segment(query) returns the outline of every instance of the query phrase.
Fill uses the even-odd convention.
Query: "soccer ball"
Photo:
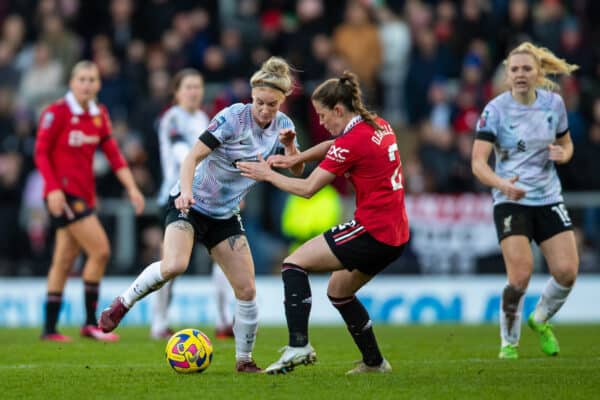
[[[213,347],[209,338],[200,330],[188,328],[179,331],[172,335],[166,344],[165,355],[167,363],[178,373],[200,373],[207,369],[211,363],[213,355]]]

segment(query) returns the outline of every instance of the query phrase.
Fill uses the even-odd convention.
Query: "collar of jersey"
[[[79,104],[74,95],[70,90],[65,97],[66,102],[72,114],[77,115],[83,115],[84,111],[83,107]],[[98,106],[95,101],[91,100],[88,103],[89,115],[96,116],[100,114],[100,110]]]
[[[351,119],[344,129],[342,133],[342,135],[346,134],[349,131],[355,126],[359,123],[363,121],[363,119],[359,114]]]

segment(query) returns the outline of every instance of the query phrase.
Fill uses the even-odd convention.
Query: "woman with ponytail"
[[[298,152],[293,121],[279,110],[286,97],[291,93],[292,81],[288,64],[281,58],[272,57],[266,61],[250,80],[253,100],[251,104],[234,104],[224,109],[215,116],[184,158],[180,168],[180,180],[171,189],[167,207],[162,260],[147,266],[126,291],[116,298],[108,308],[102,313],[99,324],[105,333],[114,330],[131,307],[138,301],[187,269],[194,243],[198,241],[205,245],[214,261],[220,265],[234,291],[236,302],[233,329],[235,339],[236,371],[250,373],[262,372],[252,357],[258,324],[258,311],[255,298],[254,264],[239,212],[240,202],[256,182],[241,175],[236,163],[241,160],[255,160],[257,154],[266,157],[273,154],[293,155]],[[301,163],[289,168],[294,175],[300,175],[305,165]]]
[[[284,304],[289,334],[289,341],[280,359],[268,367],[265,372],[273,374],[290,372],[297,365],[315,363],[316,354],[308,338],[308,323],[311,306],[311,291],[308,278],[308,272],[332,272],[327,291],[331,303],[340,313],[363,358],[348,374],[375,373],[388,373],[392,368],[379,350],[368,312],[355,294],[360,288],[401,255],[410,234],[405,208],[402,168],[395,134],[388,123],[366,109],[361,101],[361,92],[356,75],[346,71],[340,78],[329,79],[316,88],[311,99],[321,124],[334,136],[335,140],[324,142],[304,152],[291,156],[274,156],[266,162],[259,156],[259,163],[238,162],[243,176],[270,182],[282,190],[308,198],[339,176],[346,176],[354,186],[356,194],[355,218],[347,223],[338,225],[306,242],[285,259],[282,266],[285,300]],[[272,170],[269,166],[288,167],[302,162],[322,159],[320,165],[305,179],[287,177]]]
[[[562,97],[553,91],[557,86],[547,75],[569,74],[578,68],[557,57],[547,49],[526,42],[511,51],[504,63],[509,90],[494,98],[485,108],[477,124],[477,133],[472,153],[472,171],[483,184],[492,187],[495,224],[506,267],[508,281],[503,291],[500,312],[501,347],[499,358],[517,359],[524,296],[533,270],[533,258],[530,242],[535,239],[544,256],[551,275],[534,310],[528,317],[528,326],[539,336],[542,352],[555,357],[559,352],[559,345],[548,321],[564,304],[576,279],[579,263],[572,223],[563,201],[561,184],[554,165],[569,162],[573,154],[573,145],[570,137],[565,106]],[[495,153],[495,170],[489,166],[488,160],[493,149]]]

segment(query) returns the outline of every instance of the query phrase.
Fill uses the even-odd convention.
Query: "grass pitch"
[[[563,350],[558,357],[548,357],[541,353],[536,336],[524,325],[519,360],[497,360],[499,347],[498,328],[494,326],[468,326],[446,325],[418,326],[376,326],[375,330],[383,353],[395,370],[390,374],[354,376],[348,377],[344,375],[360,356],[349,335],[343,326],[310,328],[311,342],[317,351],[318,363],[313,366],[299,366],[293,373],[278,376],[234,373],[234,344],[232,340],[214,340],[215,353],[212,365],[203,374],[181,375],[171,370],[164,360],[164,342],[148,340],[148,327],[129,327],[118,330],[122,339],[117,343],[100,343],[78,337],[77,328],[65,328],[64,333],[74,335],[74,342],[63,344],[41,342],[38,338],[39,329],[0,329],[0,398],[5,399],[245,399],[417,399],[530,399],[588,399],[600,397],[600,325],[559,325],[554,329]],[[286,343],[287,336],[285,328],[261,326],[254,355],[257,363],[264,367],[279,357],[277,350]],[[214,331],[208,327],[198,327],[212,337]]]

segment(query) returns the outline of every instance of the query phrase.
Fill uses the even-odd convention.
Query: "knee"
[[[249,301],[253,300],[254,299],[256,295],[256,291],[254,283],[250,283],[240,287],[234,288],[235,296],[238,300]]]
[[[180,259],[179,257],[174,259],[163,259],[161,262],[161,273],[164,279],[170,279],[180,275],[185,272],[189,264],[189,260]]]
[[[577,274],[577,266],[567,266],[569,267],[562,268],[553,274],[554,279],[561,285],[565,287],[569,287],[573,286],[576,280]]]
[[[109,259],[110,259],[111,253],[110,247],[108,245],[104,246],[101,246],[95,249],[94,249],[93,253],[89,254],[89,257],[95,260],[97,264],[101,265],[103,266],[107,264]]]

